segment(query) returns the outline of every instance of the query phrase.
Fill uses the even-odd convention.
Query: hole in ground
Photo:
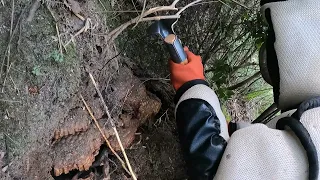
[[[97,45],[96,44],[96,48],[99,54],[103,53],[102,52],[102,47]]]

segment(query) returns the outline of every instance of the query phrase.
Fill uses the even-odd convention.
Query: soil
[[[42,1],[36,10],[31,22],[27,21],[29,14],[34,2],[19,0],[4,0],[4,5],[0,4],[0,50],[1,54],[0,119],[0,179],[130,179],[129,175],[124,171],[118,161],[103,143],[103,139],[87,112],[80,98],[80,93],[90,106],[112,145],[115,149],[119,150],[111,127],[100,101],[87,73],[90,73],[95,77],[124,144],[131,164],[139,179],[186,179],[183,159],[181,155],[173,114],[174,107],[173,102],[174,91],[167,80],[166,54],[149,47],[133,45],[138,41],[136,37],[129,39],[120,39],[117,44],[108,41],[104,38],[111,28],[118,24],[117,19],[105,14],[99,0],[85,0],[71,1],[79,4],[69,8],[61,1]],[[74,7],[87,20],[83,21],[73,14]],[[145,30],[145,24],[137,29],[138,34]],[[112,10],[111,4],[104,2],[105,8]],[[85,25],[89,25],[87,29],[75,36]],[[123,34],[123,37],[130,37],[130,33]],[[14,12],[12,16],[12,2],[14,2]],[[146,40],[139,40],[139,44]]]

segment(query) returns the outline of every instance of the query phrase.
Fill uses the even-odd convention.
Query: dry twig
[[[135,28],[139,23],[143,17],[144,11],[145,13],[146,4],[147,0],[144,0],[143,4],[143,8],[141,14],[141,15],[137,22],[133,28]],[[136,11],[138,12],[137,8]]]
[[[191,6],[199,5],[209,3],[216,2],[220,2],[224,4],[225,4],[222,0],[212,1],[195,0],[192,2],[188,4],[183,7],[177,8],[176,5],[180,0],[175,0],[171,5],[167,6],[160,6],[152,8],[148,9],[150,10],[145,10],[146,0],[144,0],[144,6],[142,11],[140,15],[132,19],[116,28],[112,31],[110,32],[106,38],[109,42],[113,42],[126,28],[133,24],[137,24],[133,27],[136,27],[139,22],[148,21],[152,21],[164,19],[178,19],[181,17],[181,13]],[[148,17],[149,15],[160,12],[162,11],[178,11],[178,12],[172,15],[157,16],[153,17]],[[234,3],[248,9],[249,8],[235,0],[230,0]]]
[[[0,99],[0,101],[4,102],[15,103],[21,103],[21,101],[8,100],[4,99]]]
[[[6,84],[7,77],[8,75],[12,64],[10,64],[11,47],[11,42],[13,35],[13,24],[14,18],[15,4],[15,0],[12,0],[11,18],[10,31],[9,38],[10,36],[9,40],[6,53],[5,54],[3,62],[4,65],[5,61],[4,60],[5,60],[5,56],[7,56],[6,71],[4,80],[2,85],[2,89],[1,91],[3,94],[5,84]],[[3,65],[1,67],[0,74],[0,79],[2,75],[2,73]]]
[[[4,66],[6,66],[6,77],[11,69],[16,70],[10,65],[13,63],[6,63],[6,57],[7,59],[9,54],[10,56],[10,51],[11,43],[15,34],[16,33],[19,26],[21,20],[23,16],[26,9],[26,7],[24,7],[21,12],[16,24],[12,31],[12,33],[10,33],[8,44],[4,55],[3,56],[2,62],[0,68],[0,79],[2,79],[3,71]],[[14,13],[12,12],[11,22],[13,23],[13,17]],[[6,84],[4,83],[1,85],[3,86]],[[19,70],[21,72],[25,72],[20,70]]]
[[[62,45],[60,36],[58,24],[56,22],[56,30],[58,39],[59,49],[61,56],[63,56]]]
[[[134,5],[134,9],[135,9],[137,14],[139,15],[138,10],[136,7],[136,5],[134,1],[135,0],[131,0],[133,7]]]
[[[98,86],[91,73],[89,73],[90,78],[94,86],[105,109],[105,111],[107,115],[109,121],[115,134],[117,140],[119,144],[119,145],[124,157],[127,164],[127,166],[133,179],[133,180],[137,180],[135,173],[133,171],[128,158],[119,136],[119,134],[113,121],[110,113],[107,106],[99,89]]]
[[[50,5],[48,5],[50,4],[46,2],[45,5],[46,3],[46,7],[47,9],[50,13],[55,22],[57,22],[57,20],[52,10],[51,9]]]
[[[64,47],[68,46],[74,39],[76,37],[82,33],[87,31],[90,27],[91,23],[91,19],[89,18],[88,17],[85,21],[85,25],[74,35],[73,34],[71,38],[64,46]]]
[[[102,2],[101,0],[98,0],[102,7],[103,7],[104,11],[108,11],[107,10],[105,6]]]
[[[134,18],[127,22],[121,25],[112,31],[108,34],[107,39],[108,40],[111,42],[122,32],[129,26],[136,23],[145,21],[149,21],[165,19],[176,19],[180,18],[180,15],[185,9],[202,1],[203,0],[197,0],[192,2],[188,4],[180,10],[176,7],[176,5],[179,1],[180,0],[175,0],[171,5],[167,6],[162,6],[151,8],[135,18]],[[147,17],[147,16],[161,11],[179,11],[175,14],[173,15],[158,16],[152,17]]]
[[[250,9],[248,7],[239,2],[235,0],[230,0],[233,2],[247,9]]]
[[[31,22],[33,19],[35,15],[35,13],[40,6],[40,4],[41,0],[35,0],[31,7],[27,18],[27,22]]]
[[[121,163],[125,171],[129,174],[130,174],[130,173],[126,167],[126,164],[125,163],[118,154],[112,147],[104,132],[102,130],[96,119],[93,114],[90,108],[86,102],[81,94],[80,93],[80,97],[86,108],[92,119],[94,120],[95,124],[99,130],[101,134],[106,142],[111,151]]]

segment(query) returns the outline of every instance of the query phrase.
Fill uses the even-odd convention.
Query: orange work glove
[[[184,49],[187,55],[188,63],[186,64],[179,64],[175,63],[171,60],[169,60],[170,69],[171,75],[171,82],[176,91],[177,90],[183,85],[183,84],[192,80],[200,79],[204,80],[205,79],[204,74],[204,70],[201,57],[190,52],[188,48],[186,46]]]

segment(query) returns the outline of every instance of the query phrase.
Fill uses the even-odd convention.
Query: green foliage
[[[249,9],[236,5],[228,0],[223,1],[231,7],[222,4],[220,7],[216,5],[212,13],[208,15],[212,19],[219,19],[211,24],[209,23],[202,25],[207,32],[202,34],[209,36],[202,39],[204,40],[199,44],[199,51],[205,64],[206,77],[210,84],[215,85],[215,90],[222,102],[226,101],[231,98],[235,94],[239,95],[249,103],[255,104],[256,114],[260,113],[273,102],[272,91],[268,85],[258,76],[254,75],[259,71],[258,62],[258,51],[265,40],[266,34],[266,25],[259,11],[259,1],[251,0],[247,1],[246,4],[249,8]],[[230,90],[228,87],[237,87],[237,89]],[[197,21],[201,21],[201,19],[197,19]],[[198,34],[194,36],[200,36]]]
[[[234,92],[231,90],[226,89],[228,88],[219,87],[216,91],[216,92],[218,96],[220,100],[221,98],[221,101],[225,101],[229,99],[233,94],[234,96]]]
[[[212,72],[213,75],[212,80],[213,78],[215,83],[218,87],[222,86],[227,83],[228,79],[229,76],[232,71],[232,67],[224,61],[218,60],[215,65],[215,69]]]
[[[231,115],[228,113],[227,108],[224,104],[221,106],[221,108],[223,113],[225,117],[227,122],[230,122],[232,119]]]
[[[271,93],[272,95],[272,89],[261,89],[263,90],[259,90],[251,92],[246,95],[245,94],[245,99],[249,101],[255,99],[264,95],[270,94]]]
[[[50,56],[55,62],[62,63],[64,60],[63,53],[62,55],[59,51],[55,50],[50,54]]]
[[[32,68],[32,72],[31,73],[36,76],[37,76],[41,75],[41,71],[40,66],[35,66]]]

